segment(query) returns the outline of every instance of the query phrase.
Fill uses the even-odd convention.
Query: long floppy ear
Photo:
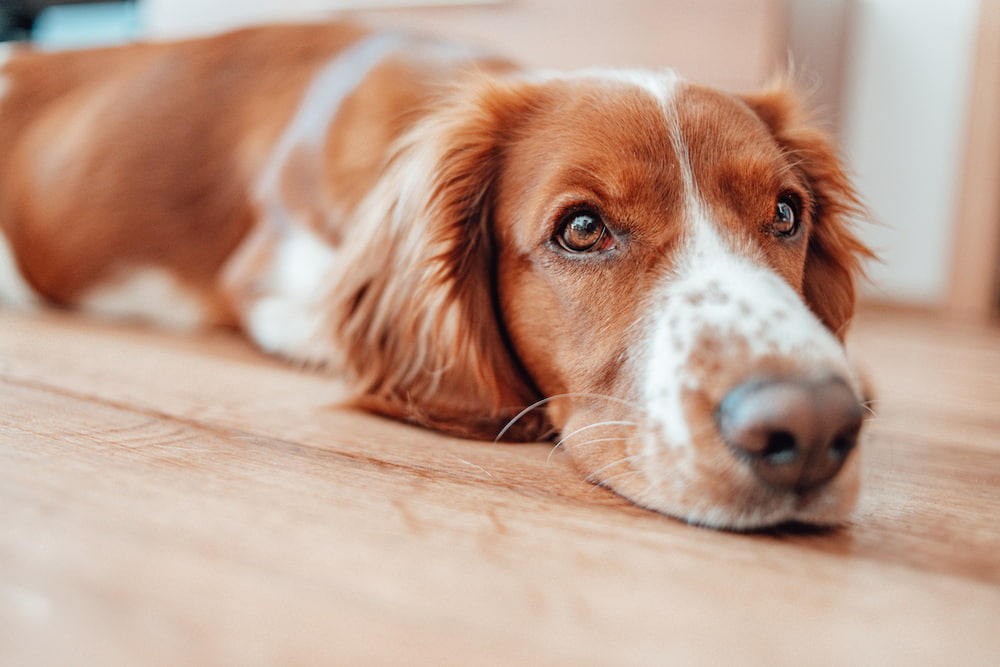
[[[825,326],[843,340],[854,313],[857,281],[863,274],[862,261],[874,258],[872,251],[861,242],[853,231],[853,221],[868,217],[829,135],[809,118],[799,97],[783,80],[758,94],[744,97],[745,101],[769,127],[807,182],[814,199],[813,224],[806,262],[803,289],[806,301]]]
[[[528,101],[519,88],[482,78],[454,93],[403,138],[379,183],[362,206],[357,223],[345,245],[348,255],[344,277],[337,287],[334,318],[340,322],[339,338],[359,394],[353,403],[368,410],[466,437],[494,438],[520,410],[537,399],[537,392],[510,348],[497,305],[492,206],[495,185],[503,162],[504,144]],[[539,412],[518,420],[505,434],[507,439],[536,440],[547,434],[548,426]]]

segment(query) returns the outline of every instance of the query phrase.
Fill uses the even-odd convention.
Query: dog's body
[[[854,279],[866,250],[848,230],[857,200],[826,138],[804,121],[793,98],[780,89],[741,98],[687,83],[666,71],[524,72],[505,62],[422,40],[339,25],[258,28],[202,40],[65,54],[11,53],[0,61],[0,301],[22,305],[49,302],[115,316],[140,317],[181,328],[218,324],[237,326],[267,351],[331,368],[353,381],[362,407],[469,437],[533,439],[557,433],[583,473],[643,505],[696,523],[746,529],[791,520],[833,524],[851,508],[857,490],[857,456],[850,456],[861,424],[862,388],[840,344],[853,310]]]

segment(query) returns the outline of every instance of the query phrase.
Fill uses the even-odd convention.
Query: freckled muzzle
[[[695,258],[663,285],[645,364],[644,397],[648,417],[643,438],[644,475],[651,482],[642,504],[698,524],[741,529],[762,527],[790,520],[829,525],[841,521],[854,505],[858,486],[857,446],[865,414],[860,383],[840,341],[814,315],[791,286],[766,267],[730,253],[720,252]]]

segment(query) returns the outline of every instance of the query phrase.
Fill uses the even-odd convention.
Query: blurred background
[[[973,321],[997,320],[1000,307],[1000,0],[455,0],[213,0],[143,0],[94,3],[83,0],[0,0],[0,39],[33,39],[41,48],[62,49],[104,45],[140,39],[169,39],[268,21],[353,17],[370,23],[468,39],[529,65],[562,67],[607,66],[673,67],[685,76],[739,91],[752,89],[792,65],[803,87],[811,92],[821,118],[838,137],[877,224],[864,226],[863,235],[883,259],[869,267],[871,281],[863,296],[869,303],[929,311],[948,318]]]

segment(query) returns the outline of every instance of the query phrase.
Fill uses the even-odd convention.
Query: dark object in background
[[[92,4],[96,2],[129,2],[133,0],[0,0],[0,41],[26,40],[30,38],[32,29],[39,14],[50,6],[77,4]]]

